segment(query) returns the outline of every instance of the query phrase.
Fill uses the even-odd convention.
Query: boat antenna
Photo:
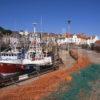
[[[40,26],[41,30],[40,34],[41,38],[42,41],[42,15],[41,17]]]
[[[37,40],[36,27],[37,23],[33,23],[33,31],[35,38],[35,43],[34,47],[35,51],[35,58],[36,60],[37,50]]]

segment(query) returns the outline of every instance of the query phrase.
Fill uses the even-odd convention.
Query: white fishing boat
[[[4,76],[9,75],[10,75],[14,74],[18,72],[22,72],[26,70],[30,70],[31,69],[36,68],[36,66],[43,66],[48,65],[46,66],[51,65],[52,65],[52,57],[50,56],[44,56],[41,45],[41,40],[39,35],[36,31],[35,24],[34,27],[34,31],[31,35],[26,32],[22,33],[21,31],[20,34],[23,35],[24,33],[24,36],[29,36],[29,40],[30,42],[29,47],[26,51],[26,48],[23,47],[19,50],[18,51],[15,46],[15,49],[16,50],[7,51],[7,52],[5,51],[0,53],[0,74]]]

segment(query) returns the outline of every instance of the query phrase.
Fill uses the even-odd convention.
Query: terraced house
[[[59,41],[57,41],[59,45],[61,44],[65,44],[72,43],[78,45],[86,44],[90,45],[91,43],[95,43],[95,41],[99,40],[98,36],[88,36],[85,34],[80,33],[76,34],[72,34],[66,33],[67,34],[63,36],[63,39],[62,37],[57,40]]]

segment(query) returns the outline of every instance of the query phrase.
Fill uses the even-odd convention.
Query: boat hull
[[[22,62],[18,61],[14,62],[16,61],[4,61],[0,62],[0,74],[3,76],[11,75],[17,73],[17,72],[22,73],[28,72],[32,72],[36,70],[40,69],[40,66],[48,66],[52,65],[52,62],[51,57],[46,57],[43,59],[37,60],[33,60],[33,61],[29,59],[24,59]]]
[[[9,75],[13,73],[22,72],[24,70],[22,65],[20,64],[14,64],[4,63],[0,63],[0,74],[3,75]]]

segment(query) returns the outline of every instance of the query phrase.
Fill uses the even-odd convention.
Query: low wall
[[[78,59],[78,51],[76,50],[70,50],[69,52],[70,56],[76,60]]]
[[[87,55],[83,55],[77,52],[79,51],[76,50],[70,50],[70,56],[74,58],[76,61],[76,62],[73,66],[72,68],[77,69],[79,66],[79,68],[86,67],[90,64],[91,64],[91,62]]]

